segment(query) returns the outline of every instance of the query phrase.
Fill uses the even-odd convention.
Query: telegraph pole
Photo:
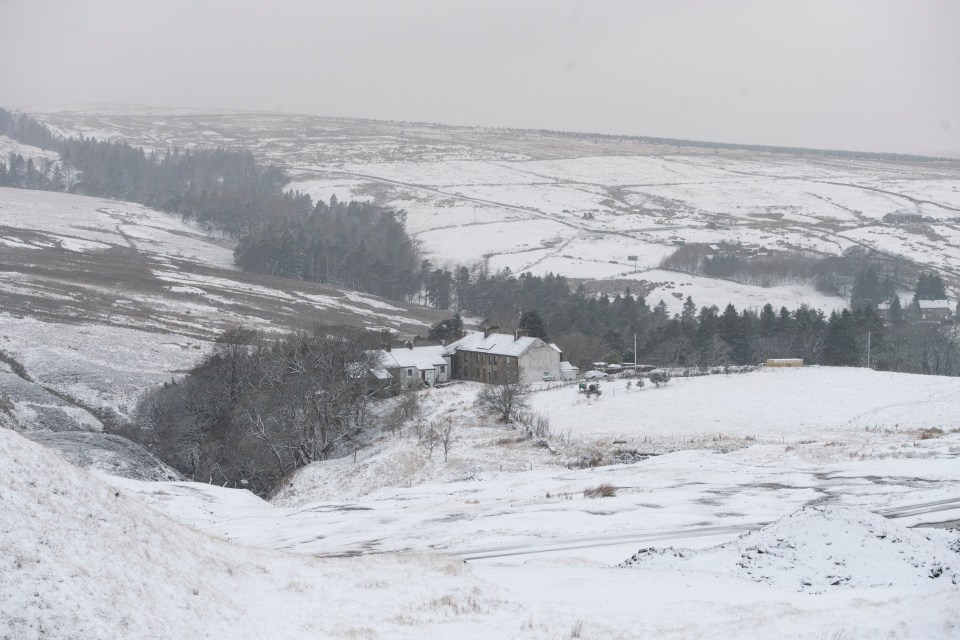
[[[867,367],[871,369],[871,331],[868,331],[867,348]]]

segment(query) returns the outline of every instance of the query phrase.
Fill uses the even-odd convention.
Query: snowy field
[[[653,404],[675,391],[672,406],[708,403],[723,392],[728,406],[741,406],[760,395],[783,412],[765,412],[766,431],[755,428],[757,441],[689,443],[681,450],[626,464],[579,469],[572,463],[593,450],[595,433],[554,438],[545,447],[487,419],[472,403],[479,385],[464,383],[424,393],[423,420],[454,416],[460,427],[448,459],[417,444],[412,422],[352,457],[313,465],[298,472],[271,503],[242,491],[186,482],[146,482],[84,472],[7,430],[0,430],[0,470],[10,481],[0,486],[0,500],[16,508],[0,511],[0,542],[13,560],[0,574],[0,636],[87,635],[109,638],[203,633],[212,637],[254,637],[267,632],[287,637],[642,638],[784,637],[789,638],[952,638],[960,624],[960,538],[956,531],[909,527],[960,518],[960,437],[945,409],[959,390],[952,380],[895,374],[887,381],[855,369],[814,369],[693,379],[633,393]],[[827,413],[791,398],[813,397],[829,385],[865,396],[822,430],[806,428]],[[592,406],[591,420],[636,439],[634,422],[622,420],[622,407],[636,395],[610,392]],[[923,440],[914,426],[899,425],[897,388],[916,402],[909,414],[919,423],[943,425],[943,435]],[[659,437],[688,441],[692,415],[660,412]],[[554,424],[570,411],[558,398],[570,388],[538,391],[535,400],[549,404]],[[586,495],[601,484],[613,487],[609,498]],[[867,422],[855,418],[871,403],[877,410]],[[833,444],[841,437],[867,455],[850,455],[851,447]],[[716,416],[730,420],[735,411],[714,407]]]
[[[420,414],[393,431],[374,434],[354,456],[312,464],[291,475],[268,502],[244,491],[182,480],[141,450],[100,431],[113,415],[128,416],[143,391],[181,373],[208,353],[218,330],[239,324],[276,332],[316,320],[418,333],[445,314],[321,286],[245,274],[231,267],[231,243],[169,215],[130,203],[0,188],[0,549],[0,638],[78,637],[345,638],[956,638],[960,627],[960,533],[948,527],[960,520],[960,379],[821,367],[674,379],[662,388],[608,381],[600,398],[585,400],[572,385],[545,384],[531,396],[531,410],[549,419],[551,435],[542,439],[494,421],[474,404],[480,384],[462,382],[420,392]],[[296,186],[318,197],[360,198],[407,209],[408,227],[437,265],[483,262],[489,267],[635,284],[677,311],[688,294],[699,304],[841,308],[844,302],[801,286],[760,288],[661,270],[658,262],[681,242],[741,242],[749,247],[806,248],[832,255],[859,243],[938,267],[953,288],[960,251],[960,172],[956,163],[903,163],[657,145],[637,140],[265,114],[124,108],[47,112],[41,117],[59,131],[162,147],[241,146],[293,173]],[[421,442],[422,425],[449,419],[457,426],[449,452]],[[886,227],[878,220],[904,207],[937,221],[921,227]],[[2,426],[32,433],[33,442]]]
[[[680,242],[741,242],[748,249],[810,250],[831,256],[858,245],[909,258],[940,271],[954,291],[960,290],[960,162],[902,162],[728,149],[718,150],[597,136],[338,119],[283,114],[195,113],[114,109],[75,109],[39,114],[60,131],[117,137],[150,147],[172,142],[182,147],[236,144],[288,170],[295,179],[290,186],[323,200],[356,198],[405,209],[409,227],[435,265],[486,264],[489,269],[508,267],[515,272],[560,273],[578,279],[654,280],[660,259]],[[841,301],[827,301],[810,286],[797,286],[790,297],[755,285],[700,287],[694,301],[704,304],[751,306],[764,297],[789,300],[809,294],[825,311],[843,306]],[[900,211],[920,213],[928,223],[895,227],[881,222],[885,215]],[[649,300],[655,305],[661,292],[654,291]]]
[[[783,305],[792,310],[803,304],[823,311],[827,316],[832,311],[845,309],[848,303],[845,299],[824,294],[811,287],[797,284],[766,287],[753,286],[730,281],[691,275],[659,269],[652,269],[645,272],[620,276],[629,281],[637,280],[641,285],[652,287],[646,297],[649,303],[663,300],[671,314],[679,313],[688,295],[699,305],[703,300],[714,301],[724,300],[733,302],[738,310],[751,309],[759,312],[768,302],[778,311]],[[722,312],[726,303],[717,305]]]
[[[603,394],[599,400],[586,400],[571,386],[537,393],[531,408],[550,416],[553,429],[579,437],[594,438],[667,441],[677,439],[721,437],[752,438],[759,442],[785,442],[811,438],[823,441],[856,438],[863,432],[894,430],[917,432],[925,428],[960,429],[960,378],[890,373],[857,368],[807,367],[800,369],[763,369],[748,373],[673,379],[662,388],[627,386],[628,381],[618,380],[602,384]]]

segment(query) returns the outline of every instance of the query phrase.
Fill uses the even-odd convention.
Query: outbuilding
[[[803,358],[774,358],[772,359],[767,359],[765,366],[769,368],[780,368],[799,367],[803,367],[804,363]]]

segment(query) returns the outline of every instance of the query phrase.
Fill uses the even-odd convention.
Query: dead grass
[[[583,493],[585,497],[591,498],[612,497],[616,496],[616,488],[607,482],[596,487],[585,489]]]
[[[923,430],[920,435],[920,440],[924,440],[940,438],[945,434],[944,430],[936,427]]]
[[[580,620],[576,620],[571,627],[570,636],[571,640],[572,639],[582,638],[583,628],[583,622]]]

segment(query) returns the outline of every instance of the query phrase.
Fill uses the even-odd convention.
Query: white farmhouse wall
[[[545,373],[554,379],[560,379],[560,354],[548,344],[542,341],[537,341],[519,358],[519,375],[521,383],[528,384],[542,381]]]
[[[437,382],[445,382],[451,380],[452,362],[452,358],[449,356],[444,356],[445,364],[442,371],[438,371],[437,378]]]
[[[399,372],[399,380],[402,388],[406,389],[418,387],[421,383],[419,372],[415,367],[404,367],[396,370]]]

